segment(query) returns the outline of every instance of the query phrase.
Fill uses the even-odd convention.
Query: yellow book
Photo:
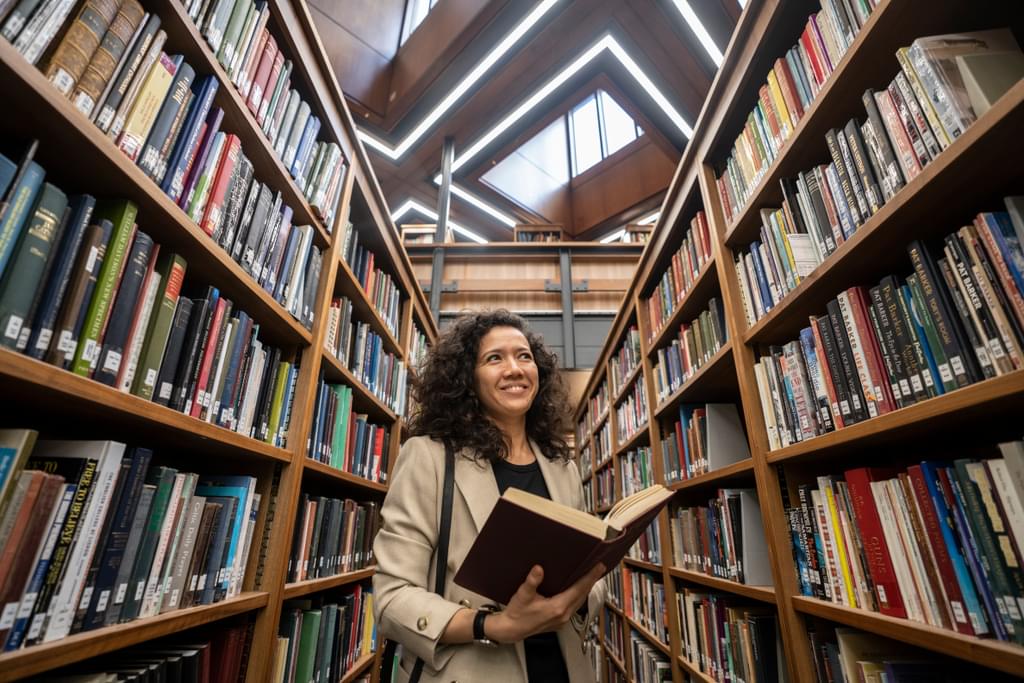
[[[175,61],[165,53],[161,53],[149,72],[128,115],[123,129],[118,140],[118,146],[132,161],[136,161],[153,125],[173,80],[176,69]]]
[[[822,487],[833,534],[833,543],[837,555],[837,559],[841,572],[841,578],[842,587],[846,594],[849,606],[859,607],[853,588],[854,584],[850,573],[849,560],[846,552],[845,543],[836,505],[831,481],[822,476],[818,481]]]
[[[801,278],[796,266],[796,261],[794,257],[789,239],[790,226],[787,224],[785,214],[782,209],[778,209],[773,216],[774,221],[777,222],[786,254],[786,258],[789,263],[790,268],[794,275],[794,279],[797,284],[800,282]]]
[[[373,633],[375,629],[374,612],[374,605],[373,594],[368,592],[364,592],[365,613],[362,638],[361,656],[369,655],[373,648]]]
[[[770,93],[778,115],[780,125],[782,128],[782,135],[783,139],[787,139],[795,127],[792,121],[787,107],[777,77],[773,70],[769,70],[767,79]]]
[[[916,97],[932,131],[941,148],[945,149],[951,141],[942,125],[930,99],[927,94],[910,60],[908,47],[904,47],[897,50],[896,55],[902,69]]]

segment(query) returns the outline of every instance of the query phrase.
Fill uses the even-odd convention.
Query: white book
[[[126,393],[130,392],[137,368],[143,344],[145,340],[156,297],[162,281],[161,275],[155,269],[148,271],[143,308],[133,327],[125,356],[122,362],[118,386],[119,390]]]
[[[254,36],[254,32],[261,13],[256,9],[255,5],[250,3],[246,17],[232,58],[226,66],[226,71],[233,84],[237,70],[247,54]]]
[[[245,575],[259,512],[261,498],[261,494],[257,493],[252,493],[250,497],[251,499],[250,513],[247,526],[244,545],[241,553],[238,557],[239,562],[237,572],[237,580],[234,595],[241,593],[244,583]]]
[[[181,493],[181,500],[177,510],[177,516],[161,573],[161,578],[154,593],[152,604],[143,606],[148,610],[144,616],[152,616],[159,613],[166,594],[169,590],[174,576],[175,564],[188,522],[198,476],[193,473],[186,473]]]
[[[230,352],[241,325],[239,320],[234,318],[228,321],[218,355],[217,367],[213,368],[209,390],[206,394],[205,406],[203,410],[205,414],[201,413],[201,418],[208,423],[212,423],[220,407],[220,399],[226,366],[230,363]]]
[[[244,502],[245,508],[244,514],[240,516],[242,526],[239,531],[238,543],[232,565],[229,569],[227,598],[238,595],[241,591],[246,563],[246,553],[244,545],[253,523],[250,518],[252,514],[253,507],[256,503],[254,497],[256,481],[256,477],[249,477],[247,496]]]
[[[126,447],[123,443],[111,441],[43,441],[37,443],[32,455],[43,457],[93,459],[98,462],[92,489],[89,494],[75,538],[70,547],[64,573],[56,593],[51,601],[44,626],[45,630],[43,642],[49,642],[68,635],[96,548],[97,542],[107,514],[117,477]]]
[[[253,388],[260,380],[263,374],[266,358],[266,353],[258,341],[254,354],[254,359],[245,385],[251,388],[247,391],[240,410],[238,424],[235,431],[247,436],[251,435],[253,416],[258,391]]]
[[[163,565],[171,540],[174,531],[181,502],[181,494],[186,478],[186,473],[177,473],[175,478],[165,515],[161,526],[161,530],[149,575],[145,583],[139,614],[140,617],[150,616],[150,607],[158,590],[162,576]]]
[[[880,389],[873,384],[869,371],[865,347],[858,328],[856,325],[851,303],[848,293],[844,291],[838,294],[837,299],[851,348],[856,369],[870,417],[876,417],[879,413],[878,406],[881,394]]]
[[[908,551],[898,529],[889,491],[889,485],[886,480],[870,482],[873,499],[880,518],[883,533],[895,571],[897,581],[909,619],[926,623],[920,597],[909,566]]]
[[[173,556],[172,570],[168,578],[168,585],[163,597],[159,612],[164,613],[178,608],[187,576],[188,571],[195,548],[196,539],[206,501],[204,496],[192,495],[183,527],[182,537]]]
[[[832,601],[839,604],[846,604],[846,596],[841,587],[841,582],[837,576],[838,567],[837,558],[830,531],[831,527],[824,503],[822,490],[818,489],[811,489],[811,498],[817,522],[818,531],[822,541],[822,545],[825,562],[824,570],[825,576],[831,589]]]

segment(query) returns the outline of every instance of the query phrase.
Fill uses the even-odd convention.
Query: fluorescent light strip
[[[462,199],[493,217],[497,220],[510,228],[514,228],[517,224],[516,220],[464,189],[458,186],[453,183],[451,189],[452,194]]]
[[[716,66],[720,66],[723,60],[723,56],[697,15],[692,8],[687,0],[673,0],[676,7],[690,28],[694,33],[707,53],[712,59]]]
[[[616,241],[622,237],[626,232],[624,228],[622,228],[600,239],[599,242],[605,244],[611,243]]]
[[[472,69],[418,125],[394,148],[360,128],[357,133],[365,143],[393,160],[399,159],[435,125],[447,111],[451,109],[486,73],[490,69],[512,49],[560,0],[543,0]]]
[[[397,222],[403,216],[411,211],[415,211],[425,216],[434,221],[438,221],[438,214],[434,211],[424,206],[413,199],[409,199],[397,210],[391,214],[392,221]],[[478,243],[485,244],[489,241],[474,232],[460,225],[449,219],[448,225],[455,231]]]
[[[644,225],[650,225],[655,224],[660,217],[661,213],[660,210],[652,213],[637,221],[637,224]]]

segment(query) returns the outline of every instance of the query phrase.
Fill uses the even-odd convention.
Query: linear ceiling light
[[[420,214],[434,221],[438,221],[438,214],[434,211],[424,206],[415,200],[409,199],[398,209],[391,216],[392,221],[397,222],[402,217],[411,211],[415,211]],[[478,243],[485,244],[489,242],[487,240],[474,232],[458,224],[449,219],[448,225],[455,231]]]
[[[508,227],[513,228],[517,225],[517,221],[507,214],[501,211],[464,189],[452,183],[451,190],[452,194],[462,199],[493,217]]]
[[[600,239],[599,242],[605,244],[611,243],[616,241],[622,237],[626,232],[624,228],[616,231]]]
[[[464,95],[542,19],[561,0],[543,0],[473,68],[395,148],[360,128],[357,134],[364,142],[392,160],[398,160],[435,125]]]
[[[723,56],[703,24],[692,8],[687,0],[673,0],[676,7],[690,28],[694,33],[716,66],[720,66],[723,60]]]
[[[661,213],[660,210],[652,213],[637,221],[637,224],[644,225],[648,225],[655,224],[660,217]]]

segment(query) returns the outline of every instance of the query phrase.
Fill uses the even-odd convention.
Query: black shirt
[[[568,683],[569,677],[559,644],[557,633],[547,632],[527,637],[524,641],[524,648],[527,665],[528,680],[532,683]],[[503,460],[491,463],[500,495],[510,486],[550,499],[550,494],[545,482],[539,465],[536,461],[525,465],[516,465]]]

